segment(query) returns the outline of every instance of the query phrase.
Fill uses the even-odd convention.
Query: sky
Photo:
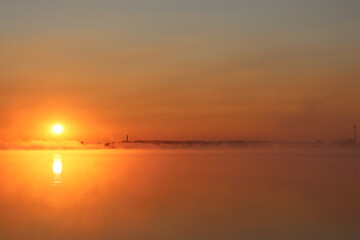
[[[123,140],[127,133],[131,140],[137,139],[188,140],[246,140],[327,141],[352,138],[354,124],[360,125],[360,14],[360,1],[350,0],[337,1],[331,0],[263,0],[253,1],[225,0],[221,1],[209,0],[122,0],[65,0],[61,1],[37,0],[0,0],[0,139],[53,139],[49,129],[53,123],[61,123],[65,126],[64,139],[91,141]]]

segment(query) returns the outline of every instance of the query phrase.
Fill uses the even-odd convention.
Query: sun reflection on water
[[[55,154],[53,157],[53,161],[52,168],[54,176],[53,186],[54,185],[59,185],[61,182],[62,164],[61,154]]]

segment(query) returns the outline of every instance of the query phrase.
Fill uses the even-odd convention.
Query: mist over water
[[[0,239],[275,239],[360,239],[360,207],[360,149],[276,149],[219,150],[126,150],[0,151]]]

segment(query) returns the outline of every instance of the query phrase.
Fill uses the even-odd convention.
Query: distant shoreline
[[[140,147],[163,148],[176,148],[174,149],[183,148],[216,148],[214,149],[223,148],[237,148],[241,149],[246,148],[277,147],[360,147],[360,145],[353,142],[355,141],[347,140],[341,140],[336,142],[328,143],[324,143],[319,141],[314,143],[298,142],[274,141],[245,141],[241,140],[227,141],[182,141],[160,140],[137,140],[133,141],[120,141],[118,142],[114,141],[105,143],[104,146],[106,148],[136,148]]]
[[[333,142],[323,143],[325,142],[317,141],[312,143],[306,142],[267,141],[256,141],[234,140],[230,141],[226,140],[212,141],[191,141],[154,140],[115,141],[91,143],[73,140],[52,141],[42,140],[15,140],[13,141],[0,141],[0,150],[76,150],[99,149],[170,149],[244,149],[277,148],[297,148],[301,149],[308,148],[335,148],[356,149],[360,149],[360,144],[355,144],[354,140],[341,140]]]

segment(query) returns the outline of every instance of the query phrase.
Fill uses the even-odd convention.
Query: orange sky
[[[64,1],[57,3],[36,0],[32,2],[16,0],[0,2],[0,37],[0,139],[53,139],[49,131],[51,124],[59,122],[65,125],[66,131],[62,138],[89,141],[122,140],[127,133],[132,139],[206,140],[234,139],[309,141],[320,139],[333,140],[352,137],[352,126],[360,121],[360,71],[358,65],[360,58],[358,1],[292,1],[278,0],[271,3],[267,1],[238,1],[226,0],[220,3],[216,1],[169,1],[156,0],[151,3],[144,1],[115,3],[111,1]]]

